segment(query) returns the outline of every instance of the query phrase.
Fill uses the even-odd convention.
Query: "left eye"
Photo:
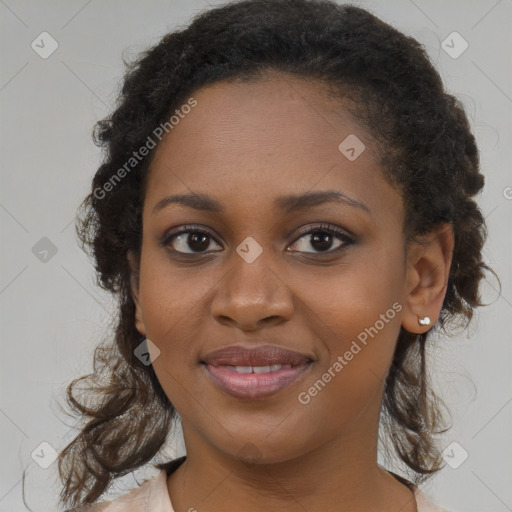
[[[351,237],[341,230],[333,226],[327,225],[323,225],[308,230],[301,235],[293,245],[299,245],[298,252],[310,252],[314,253],[331,252],[336,252],[339,248],[340,250],[355,242]],[[332,246],[335,239],[341,242],[333,248]],[[308,246],[316,248],[316,250],[312,251],[305,250]],[[301,239],[305,239],[300,243]]]

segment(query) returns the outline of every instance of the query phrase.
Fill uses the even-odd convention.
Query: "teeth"
[[[285,365],[277,364],[272,365],[262,366],[227,366],[229,369],[238,373],[267,373],[275,371],[282,369],[287,369],[291,368],[291,364],[283,364]]]
[[[270,366],[254,366],[253,368],[253,372],[256,373],[267,373],[271,371]]]
[[[239,373],[252,373],[252,366],[235,366],[235,371]]]

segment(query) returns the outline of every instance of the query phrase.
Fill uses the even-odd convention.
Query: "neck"
[[[368,407],[361,416],[343,431],[316,449],[281,462],[265,463],[250,463],[242,461],[216,449],[184,422],[183,429],[187,451],[187,457],[184,463],[168,477],[167,485],[173,505],[177,511],[191,510],[217,512],[244,510],[244,512],[259,512],[263,510],[280,510],[286,512],[298,512],[324,510],[360,512],[371,510],[377,512],[399,511],[404,512],[416,512],[416,501],[411,491],[377,464],[377,427],[369,432],[367,418],[379,412]]]

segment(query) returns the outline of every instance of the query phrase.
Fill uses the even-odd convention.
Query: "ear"
[[[431,232],[408,243],[407,258],[407,286],[404,312],[402,318],[402,327],[409,332],[420,334],[429,330],[437,322],[446,293],[449,274],[454,248],[454,234],[450,224],[442,223]],[[418,318],[430,317],[430,325],[419,325]]]
[[[146,337],[146,331],[140,304],[139,291],[140,269],[140,259],[131,251],[127,251],[127,257],[130,268],[130,284],[131,296],[135,304],[135,325],[140,334]]]

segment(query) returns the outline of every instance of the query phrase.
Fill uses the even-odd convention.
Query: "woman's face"
[[[151,167],[143,211],[143,239],[138,290],[134,291],[137,305],[136,326],[161,352],[152,362],[159,381],[181,417],[186,443],[200,444],[238,458],[242,454],[268,462],[285,461],[348,436],[363,443],[376,429],[383,388],[401,324],[402,305],[407,293],[407,266],[402,229],[404,213],[401,195],[382,178],[372,140],[318,85],[294,78],[271,77],[251,83],[217,83],[192,95],[198,104],[185,114],[158,146]],[[261,373],[226,366],[250,366],[238,360],[210,359],[215,350],[235,346],[250,348],[272,345],[302,354],[289,369],[263,368]],[[339,194],[338,199],[286,201],[282,198],[324,193]],[[175,194],[188,196],[186,202],[162,201]],[[171,230],[185,232],[162,243]],[[340,231],[326,234],[324,224]],[[265,366],[256,358],[252,366]],[[219,208],[206,209],[214,202]]]

